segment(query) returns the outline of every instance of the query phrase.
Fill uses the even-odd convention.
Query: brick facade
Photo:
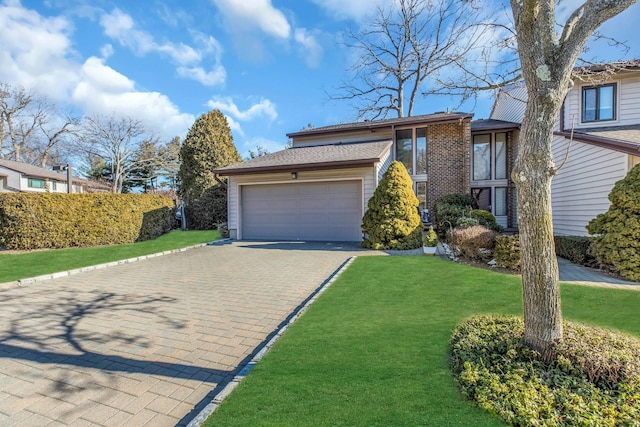
[[[471,133],[469,120],[428,126],[427,131],[427,156],[428,160],[427,201],[428,208],[432,213],[435,200],[442,196],[449,194],[470,194]]]

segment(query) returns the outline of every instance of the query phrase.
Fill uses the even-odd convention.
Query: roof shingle
[[[379,161],[392,144],[390,140],[368,142],[348,143],[303,147],[294,147],[253,159],[237,164],[217,169],[214,173],[224,176],[264,172],[274,172],[286,170],[331,169],[372,165]]]

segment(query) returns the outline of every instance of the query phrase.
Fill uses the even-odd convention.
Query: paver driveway
[[[170,426],[187,423],[236,372],[239,365],[316,289],[351,256],[359,252],[333,244],[236,242],[206,247],[27,285],[0,288],[0,425],[44,426],[48,425],[153,426]]]

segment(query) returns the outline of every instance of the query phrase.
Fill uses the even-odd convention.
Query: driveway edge
[[[0,283],[0,289],[4,289],[12,287],[20,287],[37,282],[59,278],[81,273],[115,266],[144,260],[174,253],[182,252],[201,247],[218,243],[222,243],[227,241],[230,239],[222,239],[216,241],[203,243],[190,246],[136,257],[89,266],[79,268],[65,271],[48,274],[21,279],[15,281]]]
[[[320,295],[327,290],[358,256],[353,256],[348,259],[333,273],[304,301],[295,309],[267,339],[266,342],[256,348],[257,352],[247,363],[239,365],[239,373],[218,393],[212,398],[211,402],[204,407],[187,425],[187,427],[200,427],[218,407],[224,400],[239,384],[251,370],[264,356],[289,328],[311,305]]]

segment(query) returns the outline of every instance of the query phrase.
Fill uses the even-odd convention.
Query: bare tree
[[[525,333],[525,344],[541,353],[543,359],[550,360],[555,357],[555,349],[563,337],[562,319],[560,303],[558,268],[555,253],[551,213],[551,180],[556,171],[551,150],[554,126],[562,104],[572,84],[571,77],[574,66],[587,41],[602,23],[624,11],[638,0],[588,0],[574,11],[563,25],[560,35],[556,31],[555,0],[511,0],[517,38],[520,63],[528,95],[528,100],[520,134],[520,144],[512,175],[518,191],[518,214],[521,246]]]
[[[78,118],[67,113],[62,121],[52,120],[47,117],[43,118],[38,124],[44,138],[44,141],[37,150],[39,152],[40,166],[44,168],[51,159],[54,148],[59,147],[62,142],[68,142],[67,137],[77,137],[81,120]]]
[[[28,144],[34,137],[34,132],[46,115],[47,105],[46,100],[38,98],[21,88],[13,88],[9,85],[5,83],[0,83],[0,120],[2,123],[0,130],[2,140],[0,140],[0,154],[5,158],[17,161],[21,161],[22,150],[27,149]]]
[[[441,90],[435,86],[425,88],[427,80],[438,82],[438,74],[453,63],[463,62],[464,58],[489,29],[487,25],[477,24],[481,9],[476,0],[462,2],[454,0],[401,0],[387,9],[379,6],[372,22],[359,32],[347,31],[345,45],[357,53],[355,63],[350,70],[354,78],[339,88],[339,94],[329,96],[334,100],[357,100],[358,118],[376,119],[385,118],[390,114],[401,117],[413,115],[416,98],[422,93],[433,93]]]
[[[86,118],[82,139],[82,147],[88,154],[100,157],[111,167],[111,185],[113,193],[121,193],[123,189],[123,183],[133,169],[148,159],[137,157],[144,141],[156,141],[140,121],[129,117],[119,117],[112,116],[95,116]]]

